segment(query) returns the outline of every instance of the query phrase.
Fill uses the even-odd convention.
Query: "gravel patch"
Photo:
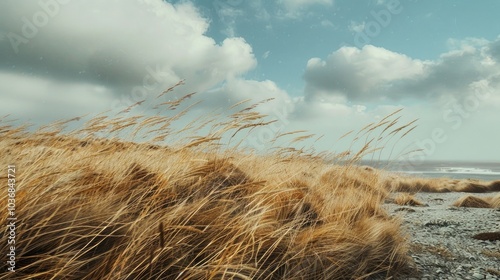
[[[384,204],[391,215],[400,217],[403,221],[403,229],[409,236],[410,244],[410,253],[416,263],[418,270],[415,275],[403,279],[425,279],[429,280],[438,279],[500,279],[500,240],[478,240],[473,238],[476,234],[487,232],[500,232],[500,209],[464,208],[459,208],[451,206],[460,197],[471,194],[467,193],[416,193],[415,198],[427,205],[420,207],[402,206],[394,204]],[[482,197],[495,195],[495,193],[472,194],[478,197]]]

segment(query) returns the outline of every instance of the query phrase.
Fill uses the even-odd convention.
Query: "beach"
[[[412,279],[492,279],[500,279],[499,255],[500,251],[500,240],[479,240],[472,238],[476,235],[485,232],[500,232],[500,209],[469,208],[455,207],[451,205],[459,198],[471,194],[451,192],[453,193],[415,193],[415,198],[426,205],[418,207],[385,204],[386,209],[393,215],[399,217],[403,220],[402,229],[409,236],[410,244],[410,253],[418,268],[419,274]],[[483,197],[491,196],[491,194],[474,194],[474,196]]]

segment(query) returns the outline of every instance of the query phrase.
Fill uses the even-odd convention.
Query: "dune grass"
[[[389,201],[402,206],[424,206],[425,204],[415,198],[414,195],[407,193],[399,193],[395,198],[391,199],[389,199]]]
[[[496,192],[500,191],[500,181],[486,182],[477,180],[467,179],[460,180],[445,178],[424,178],[404,176],[397,176],[391,175],[387,182],[387,188],[393,191],[406,192],[433,192],[437,193],[448,192],[460,192],[477,193]]]
[[[389,217],[380,207],[386,193],[374,175],[366,173],[361,180],[355,175],[360,171],[348,166],[331,168],[315,158],[289,159],[285,157],[248,155],[231,152],[226,154],[199,153],[185,148],[176,149],[106,140],[87,140],[83,142],[69,137],[30,134],[22,137],[11,135],[0,140],[0,151],[18,166],[17,214],[20,218],[17,237],[18,259],[14,276],[4,273],[0,279],[227,279],[333,279],[368,278],[374,275],[390,275],[400,272],[410,264],[405,241],[399,230],[399,221]]]
[[[391,191],[449,191],[450,187],[388,178],[382,171],[353,165],[364,155],[377,150],[370,135],[375,134],[378,140],[413,130],[412,123],[397,127],[393,114],[362,129],[354,138],[366,140],[360,151],[335,154],[332,158],[347,164],[335,165],[324,163],[333,156],[318,155],[303,149],[274,147],[268,154],[260,155],[243,150],[235,136],[272,122],[253,110],[258,104],[245,107],[246,101],[234,106],[235,111],[225,118],[215,114],[191,122],[181,129],[174,129],[172,123],[186,115],[192,107],[181,107],[186,98],[157,105],[158,112],[173,111],[174,115],[138,116],[127,115],[139,102],[115,116],[99,115],[85,122],[79,129],[68,131],[65,125],[82,120],[77,118],[52,124],[33,132],[24,127],[13,127],[4,117],[0,123],[0,165],[16,164],[17,170],[16,212],[18,216],[16,243],[16,273],[0,272],[0,279],[382,279],[408,273],[413,269],[413,261],[408,255],[407,237],[400,229],[400,219],[389,216],[382,206]],[[275,137],[291,137],[294,143],[311,137],[297,132],[288,132]],[[6,174],[0,174],[0,181],[7,181]],[[8,237],[4,231],[2,242]],[[204,128],[207,133],[198,135]],[[1,194],[6,196],[6,187]],[[172,88],[160,95],[168,94]]]
[[[217,114],[188,123],[183,129],[173,129],[171,124],[187,114],[192,107],[181,107],[186,98],[157,105],[158,110],[181,111],[171,116],[133,116],[127,115],[139,102],[114,116],[102,114],[88,120],[79,129],[67,132],[66,125],[82,120],[77,118],[52,124],[30,133],[25,127],[13,127],[4,117],[0,127],[0,149],[2,165],[15,164],[17,168],[16,212],[18,216],[16,248],[17,253],[16,272],[12,274],[1,272],[0,279],[351,279],[371,279],[395,275],[408,270],[412,263],[408,256],[405,236],[399,230],[400,221],[389,216],[381,207],[387,192],[376,171],[358,168],[352,165],[336,166],[325,164],[325,158],[302,149],[276,147],[266,155],[245,152],[238,145],[235,135],[271,123],[254,110],[259,104],[245,106],[246,101],[236,105],[232,114],[224,118]],[[298,132],[282,133],[275,137],[292,137],[291,142],[295,143],[311,137]],[[367,142],[360,151],[349,157],[352,162],[371,149]],[[234,145],[226,145],[222,139],[233,141]],[[149,140],[138,144],[137,137]],[[203,129],[209,132],[202,135],[196,134]],[[366,129],[370,133],[376,124]]]
[[[485,197],[479,197],[468,195],[461,198],[455,202],[454,201],[453,206],[460,207],[482,208],[500,208],[500,194],[495,195],[497,196]]]

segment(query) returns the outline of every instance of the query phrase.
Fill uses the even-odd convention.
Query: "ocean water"
[[[490,181],[500,180],[500,163],[488,162],[474,162],[452,161],[430,161],[414,163],[391,161],[363,161],[362,164],[377,168],[420,177],[433,178],[469,179],[474,179]]]

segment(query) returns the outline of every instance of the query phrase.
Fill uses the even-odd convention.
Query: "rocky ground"
[[[389,203],[385,205],[390,214],[400,216],[403,220],[403,227],[410,236],[411,244],[411,254],[415,261],[419,270],[417,275],[406,279],[475,279],[500,279],[500,240],[478,240],[472,237],[478,234],[488,232],[500,232],[500,209],[460,208],[451,206],[454,201],[467,194],[463,193],[417,193],[414,197],[427,205],[418,207],[404,206]],[[495,195],[491,194],[472,194],[480,197]],[[491,236],[482,236],[491,239]]]

